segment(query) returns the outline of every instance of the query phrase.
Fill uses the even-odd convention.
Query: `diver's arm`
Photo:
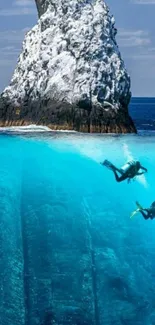
[[[135,175],[137,176],[145,174],[143,173],[145,172],[140,172]]]
[[[147,172],[147,169],[142,166],[140,168],[146,172]]]
[[[143,170],[142,172],[138,172],[137,175],[141,175],[145,173],[146,171],[147,173],[147,169],[142,166],[139,168]]]

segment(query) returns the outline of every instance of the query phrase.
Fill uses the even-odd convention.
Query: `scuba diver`
[[[139,161],[131,161],[127,162],[124,166],[123,165],[120,169],[116,167],[110,162],[107,160],[106,160],[102,163],[101,163],[102,165],[108,168],[114,172],[115,178],[117,182],[121,182],[127,179],[129,184],[130,180],[137,176],[144,174],[146,171],[147,173],[147,169],[142,166],[141,165]],[[120,175],[117,174],[120,173]],[[141,170],[143,171],[140,171]]]
[[[144,218],[146,220],[150,218],[150,219],[154,219],[155,217],[155,201],[151,204],[150,208],[143,208],[137,201],[136,204],[138,208],[131,214],[130,218],[132,218],[136,213],[140,212]]]

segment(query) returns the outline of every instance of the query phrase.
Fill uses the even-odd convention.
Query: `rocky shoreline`
[[[0,106],[0,127],[20,126],[24,126],[33,124],[46,126],[53,130],[74,130],[78,132],[95,133],[138,133],[131,118],[128,114],[128,111],[124,112],[124,110],[119,112],[109,111],[105,112],[102,108],[98,109],[95,108],[91,110],[74,107],[66,103],[54,102],[49,105],[45,106],[36,105],[38,104],[36,103],[30,105],[32,106],[24,108],[15,107],[10,104],[4,104]]]

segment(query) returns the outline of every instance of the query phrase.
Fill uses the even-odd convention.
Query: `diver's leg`
[[[141,213],[145,220],[149,219],[150,216],[148,212],[147,211],[147,215],[146,212],[145,214],[143,210],[138,211]]]
[[[118,168],[109,161],[107,160],[106,160],[100,164],[106,167],[111,170],[119,172],[122,176],[123,173],[122,170]]]
[[[124,174],[120,176],[119,177],[117,173],[113,168],[113,170],[115,177],[115,178],[117,182],[121,182],[125,180],[127,179],[125,178],[127,178],[125,174]]]
[[[122,175],[124,174],[121,169],[118,168],[114,166],[113,169],[114,170],[118,172]]]

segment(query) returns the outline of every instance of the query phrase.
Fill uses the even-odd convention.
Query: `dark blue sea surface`
[[[135,97],[134,96],[131,100],[129,108],[129,112],[134,121],[136,126],[138,130],[155,130],[155,98]]]

